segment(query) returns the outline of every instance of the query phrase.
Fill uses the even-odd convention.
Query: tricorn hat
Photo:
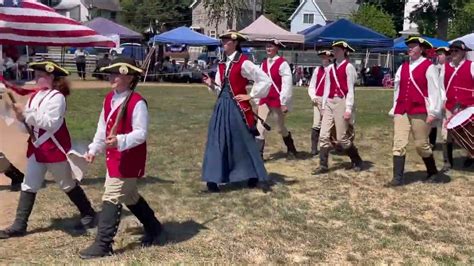
[[[349,51],[354,52],[355,52],[355,49],[350,46],[346,41],[340,40],[342,41],[335,41],[332,45],[332,47],[340,47]]]
[[[138,67],[134,59],[127,57],[123,57],[121,56],[114,59],[109,66],[103,67],[100,70],[101,72],[111,74],[132,75],[140,75],[144,72],[143,71],[140,67]]]
[[[67,76],[71,73],[69,71],[61,67],[55,62],[51,60],[45,60],[37,62],[33,62],[29,64],[29,68],[33,70],[42,71],[57,77],[63,76]]]

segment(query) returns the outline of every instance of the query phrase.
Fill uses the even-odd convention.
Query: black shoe
[[[386,187],[392,187],[403,186],[404,184],[404,177],[403,179],[404,174],[405,160],[406,156],[393,156],[393,178],[390,182],[386,184]]]
[[[216,193],[220,192],[220,190],[218,184],[213,182],[207,182],[207,186],[208,192],[212,193]]]
[[[256,188],[258,184],[258,178],[250,178],[249,180],[248,178],[247,184],[248,188]]]
[[[256,138],[256,143],[259,151],[262,158],[263,160],[264,148],[265,144],[265,140],[263,139]]]
[[[295,147],[294,142],[292,138],[291,132],[288,132],[288,136],[282,138],[287,148],[287,158],[290,159],[296,159],[297,155],[297,151]]]
[[[427,175],[424,179],[423,182],[434,183],[438,183],[438,173],[439,173],[436,167],[436,164],[433,155],[429,156],[431,157],[423,158],[423,160],[427,171]]]
[[[24,174],[12,164],[11,163],[9,167],[4,173],[5,175],[11,179],[11,185],[10,190],[13,191],[20,191],[21,189],[21,185],[24,179]]]
[[[9,227],[5,229],[0,231],[0,239],[5,239],[13,237],[17,237],[24,236],[26,233],[28,220],[34,205],[35,200],[36,196],[36,193],[21,191],[20,196],[16,214],[16,218],[13,224]]]
[[[318,147],[320,133],[320,129],[316,128],[312,128],[311,137],[311,155],[314,156],[318,155],[319,154]]]
[[[358,149],[352,144],[350,148],[346,150],[346,154],[348,155],[351,160],[351,167],[354,171],[359,172],[363,170],[363,161],[360,156],[358,152]]]
[[[120,204],[117,205],[110,202],[104,201],[102,207],[102,211],[99,216],[99,219],[97,235],[94,243],[87,248],[79,252],[80,258],[85,259],[90,259],[104,257],[113,255],[113,251],[112,246],[113,240],[117,232],[120,223],[120,219],[122,207]]]
[[[164,244],[159,242],[163,240],[159,238],[163,235],[163,229],[161,224],[157,218],[155,217],[154,212],[149,206],[147,202],[146,202],[141,196],[139,200],[135,205],[126,205],[129,209],[138,219],[142,223],[145,232],[143,237],[141,241],[141,247],[149,247],[155,245]]]
[[[324,174],[329,172],[328,162],[329,158],[329,149],[327,148],[321,148],[319,155],[320,159],[320,165],[318,169],[317,169],[312,172],[313,175]]]
[[[92,207],[90,202],[84,192],[80,185],[76,185],[72,190],[66,193],[69,198],[75,205],[78,209],[80,213],[81,217],[79,225],[75,226],[76,229],[81,230],[85,230],[93,228],[97,226],[96,213]]]

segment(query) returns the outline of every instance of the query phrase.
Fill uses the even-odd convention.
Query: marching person
[[[1,151],[0,153],[0,173],[2,173],[6,176],[11,179],[11,183],[10,188],[11,191],[20,191],[21,189],[21,183],[23,182],[24,178],[24,174],[11,163]]]
[[[361,171],[363,167],[363,162],[353,141],[353,137],[354,131],[353,127],[355,121],[354,106],[354,87],[357,77],[356,68],[349,62],[348,53],[355,51],[346,41],[337,41],[332,44],[335,61],[328,70],[329,72],[326,77],[325,84],[325,88],[322,105],[324,110],[321,124],[320,141],[320,167],[312,174],[320,174],[329,172],[328,161],[330,148],[332,147],[331,138],[331,133],[333,126],[335,127],[337,144],[350,158],[352,169],[356,171]]]
[[[325,82],[327,74],[330,68],[331,60],[333,57],[332,51],[326,50],[318,52],[318,56],[322,59],[322,66],[316,67],[312,75],[308,89],[308,94],[312,102],[313,106],[313,122],[311,134],[311,155],[315,156],[319,153],[318,148],[320,134],[321,128],[321,123],[323,114],[322,103],[323,99]]]
[[[446,129],[447,123],[453,114],[461,110],[474,105],[474,65],[472,61],[466,59],[467,52],[472,51],[461,41],[455,41],[450,45],[449,49],[452,59],[450,63],[446,63],[444,68],[441,69],[440,80],[440,85],[445,93],[446,102],[445,105],[445,115],[442,130],[442,134],[444,145],[443,152],[444,162],[444,166],[443,170],[450,170],[453,166],[453,142],[452,138]],[[474,162],[474,158],[470,158],[469,154],[464,163],[464,167],[470,167]]]
[[[123,203],[134,214],[143,225],[145,233],[141,241],[142,248],[158,244],[163,231],[162,225],[155,216],[153,211],[145,200],[138,192],[137,181],[144,176],[147,155],[148,113],[146,100],[134,90],[142,71],[131,58],[119,57],[112,61],[110,66],[104,67],[100,70],[109,75],[112,92],[106,94],[99,120],[98,127],[93,141],[90,145],[86,158],[91,164],[99,153],[105,152],[107,171],[105,185],[105,191],[102,198],[102,211],[99,216],[98,231],[95,240],[90,246],[79,253],[81,258],[88,259],[109,256],[113,254],[112,244],[119,226]],[[122,114],[122,107],[123,103],[125,108]]]
[[[440,47],[436,49],[437,59],[437,63],[435,66],[438,71],[440,74],[445,65],[449,63],[448,59],[449,53],[449,48],[447,47]],[[435,151],[436,145],[438,128],[439,124],[442,121],[436,121],[438,122],[432,124],[432,127],[429,136],[429,141],[433,151],[434,149]],[[445,93],[441,85],[440,87],[443,99],[444,101],[444,97]]]
[[[431,49],[432,45],[426,40],[420,37],[409,37],[405,41],[408,47],[409,62],[405,62],[398,69],[395,76],[395,83],[393,105],[390,114],[394,116],[393,166],[393,180],[386,185],[391,186],[400,186],[404,184],[404,172],[406,153],[406,146],[408,145],[410,133],[412,134],[416,147],[416,151],[422,158],[427,170],[427,175],[424,181],[437,181],[438,177],[438,172],[429,141],[429,134],[431,129],[431,125],[441,116],[442,100],[441,91],[439,87],[439,74],[435,67],[424,55],[426,50]]]
[[[219,95],[209,123],[207,141],[202,170],[202,179],[207,182],[208,192],[219,192],[219,183],[247,181],[248,186],[252,188],[256,187],[259,181],[267,180],[268,176],[263,161],[256,144],[255,137],[258,133],[255,118],[250,101],[254,98],[266,98],[272,82],[267,75],[257,66],[252,63],[246,56],[241,53],[240,43],[247,38],[234,30],[220,36],[226,58],[219,65],[214,82],[208,75],[203,76],[203,81],[210,89]],[[248,95],[246,86],[250,80],[254,82],[252,89]]]
[[[288,113],[292,98],[293,84],[292,76],[290,67],[285,58],[279,56],[278,53],[280,47],[285,47],[285,45],[276,39],[271,39],[266,45],[267,59],[264,60],[261,65],[261,69],[268,75],[272,82],[269,93],[266,97],[259,100],[257,114],[266,122],[268,117],[273,114],[276,119],[278,132],[283,138],[283,140],[287,148],[287,158],[292,159],[296,158],[297,153],[291,133],[288,130],[285,125],[285,115]],[[266,130],[261,120],[257,121],[257,127],[259,134],[256,139],[262,158],[264,151]]]
[[[67,160],[66,153],[71,149],[71,140],[65,119],[66,107],[66,98],[69,94],[69,84],[64,78],[70,73],[52,61],[30,63],[30,68],[34,70],[36,83],[41,89],[31,96],[26,106],[18,103],[13,105],[18,120],[23,121],[32,129],[33,135],[28,139],[27,162],[27,169],[24,181],[21,186],[21,192],[15,220],[11,226],[0,232],[0,239],[22,236],[26,234],[28,219],[31,213],[36,198],[36,194],[42,186],[46,172],[50,172],[59,186],[76,206],[81,214],[80,227],[86,229],[94,227],[96,214],[82,188],[72,176],[71,168]]]

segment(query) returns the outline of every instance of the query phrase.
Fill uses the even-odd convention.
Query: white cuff
[[[116,136],[117,138],[117,149],[120,153],[121,152],[127,149],[126,144],[126,136],[125,134],[121,134]]]

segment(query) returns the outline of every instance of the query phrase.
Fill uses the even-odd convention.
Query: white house
[[[296,33],[317,24],[324,26],[329,22],[342,18],[346,18],[356,11],[358,7],[357,0],[301,0],[299,5],[289,19],[291,22],[291,32]]]
[[[415,10],[415,6],[421,4],[419,3],[427,2],[431,2],[435,4],[436,5],[438,4],[438,0],[407,0],[405,4],[404,11],[404,18],[403,31],[399,32],[403,35],[415,35],[419,33],[418,30],[418,26],[416,23],[410,22],[409,18],[411,13]]]
[[[59,13],[65,16],[81,22],[84,22],[90,20],[95,16],[99,16],[107,18],[113,20],[115,20],[118,11],[120,11],[120,4],[119,0],[36,0],[55,9]]]

